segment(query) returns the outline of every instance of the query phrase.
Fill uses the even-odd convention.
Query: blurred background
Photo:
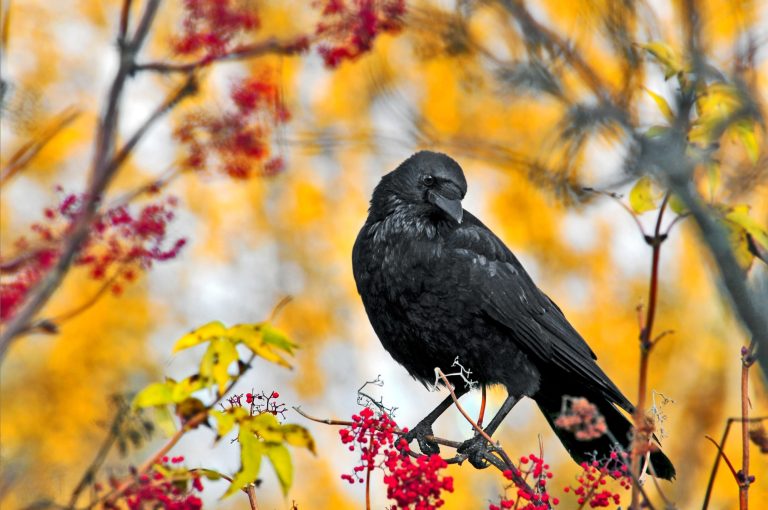
[[[356,389],[379,376],[385,385],[373,388],[403,426],[412,426],[445,395],[425,390],[386,354],[370,327],[353,282],[350,258],[354,238],[365,220],[369,196],[378,179],[419,148],[448,152],[464,168],[470,188],[464,206],[484,221],[516,253],[539,286],[556,301],[593,348],[603,368],[632,400],[637,400],[638,332],[636,307],[647,300],[651,252],[628,214],[613,200],[580,191],[584,186],[626,193],[634,180],[626,171],[627,146],[614,130],[573,125],[587,134],[577,144],[563,135],[574,104],[593,104],[592,92],[564,62],[556,81],[530,67],[526,75],[510,64],[528,58],[525,29],[502,2],[425,1],[409,2],[402,31],[377,37],[372,51],[330,69],[316,51],[296,56],[268,56],[211,67],[198,94],[153,127],[110,189],[114,197],[185,163],[185,152],[173,133],[190,108],[227,109],[232,80],[267,73],[280,85],[280,99],[292,118],[271,131],[270,154],[285,161],[282,171],[240,179],[215,171],[185,172],[165,188],[180,201],[167,238],[189,240],[181,253],[63,324],[58,335],[33,334],[14,344],[2,366],[0,413],[3,508],[19,508],[46,496],[65,503],[105,434],[114,411],[110,396],[135,392],[152,380],[188,375],[203,352],[193,349],[172,357],[173,342],[189,330],[214,319],[228,324],[263,321],[282,297],[293,296],[276,321],[300,346],[293,371],[262,363],[241,382],[239,391],[278,391],[283,401],[318,417],[347,419],[358,410]],[[59,112],[71,107],[80,114],[43,148],[29,168],[2,187],[0,243],[6,254],[63,194],[83,190],[88,177],[95,121],[116,67],[115,39],[120,1],[4,1],[2,155],[4,160]],[[664,414],[662,446],[679,469],[677,481],[661,485],[680,509],[700,506],[716,449],[703,436],[720,437],[727,417],[739,415],[739,351],[745,339],[718,287],[713,266],[691,221],[683,221],[663,248],[657,330],[674,330],[652,354],[649,386]],[[675,87],[657,66],[626,68],[615,43],[623,35],[642,42],[663,40],[676,49],[684,44],[679,2],[547,1],[526,3],[531,16],[568,42],[606,85],[628,92],[634,123],[649,127],[664,120],[654,101],[639,85],[671,99]],[[307,426],[317,441],[317,456],[295,449],[295,483],[286,499],[267,466],[258,493],[262,509],[336,509],[364,507],[363,487],[340,480],[358,460],[339,443],[337,428],[311,423],[289,410],[286,420]],[[697,1],[702,39],[714,67],[731,71],[750,37],[755,90],[768,91],[768,6],[765,2]],[[497,434],[512,458],[542,450],[555,473],[554,487],[570,485],[577,470],[531,401],[520,402]],[[248,2],[260,16],[259,37],[311,34],[321,14],[311,2],[265,0]],[[721,191],[733,203],[752,204],[752,214],[763,226],[768,218],[765,143],[757,165],[722,177]],[[504,491],[500,475],[451,465],[456,491],[447,498],[446,508],[485,508]],[[128,83],[119,132],[131,133],[166,94],[174,77],[142,74]],[[212,447],[212,433],[198,429],[173,450],[191,465],[236,472],[238,452],[226,441]],[[182,2],[164,2],[146,48],[148,60],[172,60],[169,42],[181,27]],[[42,313],[52,317],[93,294],[100,284],[75,268]],[[735,509],[737,487],[722,466],[710,509]],[[758,477],[750,492],[757,509],[768,497],[768,458],[755,453],[752,470]],[[439,419],[434,430],[441,437],[468,438],[472,430],[456,411]],[[205,502],[223,508],[247,507],[239,497],[217,502],[227,485],[206,481]],[[755,367],[752,380],[754,413],[766,413],[765,379]],[[109,457],[103,472],[117,472],[142,458],[142,451],[131,451],[128,459]],[[504,392],[495,388],[489,395],[492,410],[502,403]],[[738,459],[740,448],[735,433],[725,451]],[[382,509],[387,501],[379,482],[373,506]],[[470,394],[463,403],[476,414],[480,395]],[[650,212],[639,219],[649,229],[656,216]],[[751,279],[765,278],[763,267],[754,267]],[[724,144],[722,150],[737,153],[741,148]],[[560,99],[546,88],[562,90]],[[562,508],[577,507],[566,498]]]

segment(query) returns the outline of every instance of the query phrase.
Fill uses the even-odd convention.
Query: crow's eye
[[[435,184],[435,179],[432,175],[426,174],[428,175],[423,176],[422,180],[423,184],[427,186],[431,186]]]

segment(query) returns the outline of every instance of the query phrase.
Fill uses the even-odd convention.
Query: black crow
[[[633,413],[633,406],[597,364],[594,353],[553,301],[537,287],[513,253],[479,220],[461,207],[468,186],[459,164],[445,154],[422,150],[383,177],[373,192],[367,219],[354,244],[352,257],[354,277],[370,321],[384,348],[415,378],[426,385],[434,383],[436,366],[448,374],[455,359],[472,372],[472,379],[483,385],[503,384],[509,395],[485,430],[491,435],[514,405],[524,396],[534,399],[571,456],[578,462],[608,455],[616,446],[611,437],[628,446],[631,423],[615,406]],[[586,398],[598,407],[610,433],[590,441],[578,441],[572,433],[554,426],[566,396]],[[431,424],[453,403],[449,396],[406,435],[408,440],[417,439],[423,453],[438,452],[438,446],[424,438],[432,433]],[[459,448],[477,468],[486,466],[481,457],[488,445],[477,435]],[[676,471],[667,457],[658,449],[650,455],[654,471],[660,478],[671,479]],[[460,396],[468,390],[460,383],[455,389]]]

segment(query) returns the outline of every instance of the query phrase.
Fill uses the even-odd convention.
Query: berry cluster
[[[531,455],[521,457],[517,466],[512,469],[502,472],[505,478],[513,482],[507,489],[516,489],[514,498],[501,498],[499,505],[491,504],[488,510],[495,510],[515,508],[521,510],[546,510],[552,505],[559,505],[559,500],[549,495],[547,485],[553,475],[548,464],[546,464],[541,456]],[[529,486],[515,483],[516,478],[524,480]]]
[[[182,55],[204,54],[204,58],[213,58],[227,53],[240,35],[259,28],[259,19],[252,3],[250,8],[242,2],[227,0],[184,0],[184,6],[185,14],[182,27],[182,34],[174,39],[173,45],[176,52]]]
[[[178,239],[166,247],[167,226],[174,218],[175,199],[170,198],[158,203],[148,204],[135,213],[126,206],[114,207],[99,215],[93,223],[87,239],[72,265],[87,268],[92,279],[111,281],[110,288],[115,293],[120,293],[124,283],[133,281],[139,272],[149,269],[157,261],[164,261],[175,258],[186,243],[186,239]],[[85,197],[81,195],[65,194],[57,207],[44,209],[45,221],[31,226],[35,239],[20,238],[16,243],[17,251],[22,254],[11,261],[3,261],[3,280],[0,284],[0,320],[5,321],[11,317],[30,291],[47,273],[60,257],[61,241],[71,230],[76,221],[83,212]]]
[[[234,108],[220,113],[200,111],[187,115],[175,132],[175,136],[187,148],[186,165],[197,171],[213,166],[234,179],[247,179],[256,173],[263,176],[275,175],[284,169],[284,160],[279,157],[270,157],[270,149],[273,127],[290,121],[290,113],[284,106],[278,84],[271,73],[264,71],[234,84],[229,92]]]
[[[161,508],[167,510],[200,510],[202,506],[202,501],[198,495],[203,491],[203,485],[198,475],[180,465],[185,461],[183,456],[176,457],[163,457],[161,462],[155,465],[149,472],[135,477],[135,481],[124,493],[121,500],[105,503],[105,508],[114,509],[123,508],[122,501],[129,510],[136,510],[151,508]],[[95,488],[97,492],[103,490],[100,485],[96,484]],[[112,485],[117,486],[117,480],[113,480]]]
[[[391,506],[389,510],[412,508],[416,510],[426,510],[440,507],[445,503],[440,497],[442,491],[453,492],[453,478],[449,476],[441,476],[440,471],[448,466],[446,461],[436,454],[419,456],[415,459],[408,455],[408,444],[404,439],[400,439],[396,449],[387,450],[385,454],[384,469],[390,474],[384,475],[384,482],[387,488],[387,497],[395,501],[395,505]]]
[[[353,415],[351,425],[339,431],[342,443],[348,445],[350,451],[360,450],[360,463],[353,468],[353,474],[344,474],[340,477],[350,483],[366,481],[362,475],[364,471],[368,475],[378,466],[384,470],[384,482],[387,487],[387,496],[396,502],[390,509],[403,509],[410,508],[421,510],[441,507],[444,503],[440,496],[442,491],[453,492],[453,478],[449,476],[441,476],[441,470],[447,466],[446,462],[437,455],[413,457],[409,456],[409,446],[403,438],[397,439],[398,425],[385,413],[377,414],[369,408],[364,408],[359,415]]]
[[[402,19],[406,8],[404,0],[322,0],[318,2],[324,19],[317,27],[317,33],[331,39],[332,43],[319,45],[319,51],[327,67],[334,68],[345,60],[353,60],[370,50],[377,35],[387,32],[398,32],[402,27]]]
[[[604,418],[599,412],[596,406],[583,397],[565,397],[563,404],[563,408],[554,423],[558,427],[573,433],[576,439],[583,441],[587,441],[595,439],[606,433],[607,429],[606,423]]]
[[[267,413],[284,418],[287,408],[285,404],[275,401],[281,396],[276,390],[268,394],[263,391],[259,394],[251,392],[243,394],[236,394],[226,399],[231,407],[243,407],[247,404],[251,416],[255,416],[260,414]]]
[[[577,497],[578,504],[582,506],[587,504],[592,508],[604,508],[620,504],[621,494],[617,491],[611,490],[608,486],[608,478],[615,478],[623,490],[630,490],[632,483],[629,468],[626,462],[628,455],[624,452],[612,452],[608,458],[602,462],[595,460],[581,463],[582,472],[577,478],[578,486],[564,488],[565,492],[573,492]]]

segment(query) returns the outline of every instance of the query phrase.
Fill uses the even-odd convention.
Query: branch
[[[704,499],[702,506],[702,510],[707,510],[708,508],[714,486],[714,483],[719,466],[720,460],[723,456],[722,452],[730,430],[731,425],[735,422],[740,422],[745,421],[751,423],[758,423],[768,419],[768,416],[760,416],[746,419],[731,417],[726,420],[726,425],[722,436],[720,442],[715,444],[718,448],[718,453],[711,471]],[[731,465],[731,469],[735,477],[735,472]],[[705,436],[707,439],[712,440],[709,436]]]
[[[439,367],[435,369],[439,376],[450,393],[456,407],[459,411],[475,430],[479,434],[494,448],[494,452],[498,453],[501,459],[496,458],[492,453],[486,452],[484,456],[487,461],[502,471],[511,470],[513,481],[518,488],[527,490],[530,495],[535,492],[520,475],[519,471],[514,465],[508,455],[498,443],[494,443],[493,439],[475,422],[463,408],[459,402],[452,385],[449,382],[446,376]],[[499,467],[499,459],[503,462],[502,467]],[[497,461],[492,463],[491,459]],[[551,506],[546,502],[547,507]]]
[[[88,237],[91,224],[96,216],[100,199],[119,166],[113,164],[114,149],[119,115],[119,105],[126,82],[130,75],[136,54],[143,44],[159,5],[159,0],[149,0],[134,38],[128,45],[121,40],[118,45],[119,55],[119,66],[108,93],[102,116],[99,122],[95,139],[94,156],[83,211],[74,223],[71,233],[64,241],[60,256],[54,266],[34,289],[0,335],[0,365],[4,359],[10,345],[20,332],[24,330],[37,312],[44,306],[61,283],[76,255]]]
[[[228,52],[218,55],[205,57],[196,61],[184,64],[165,62],[152,62],[133,65],[133,71],[147,71],[166,74],[175,73],[189,73],[203,68],[217,62],[226,61],[238,61],[267,54],[286,55],[291,55],[304,50],[314,41],[314,37],[298,36],[292,39],[282,40],[275,38],[270,38],[264,41],[238,47]]]

